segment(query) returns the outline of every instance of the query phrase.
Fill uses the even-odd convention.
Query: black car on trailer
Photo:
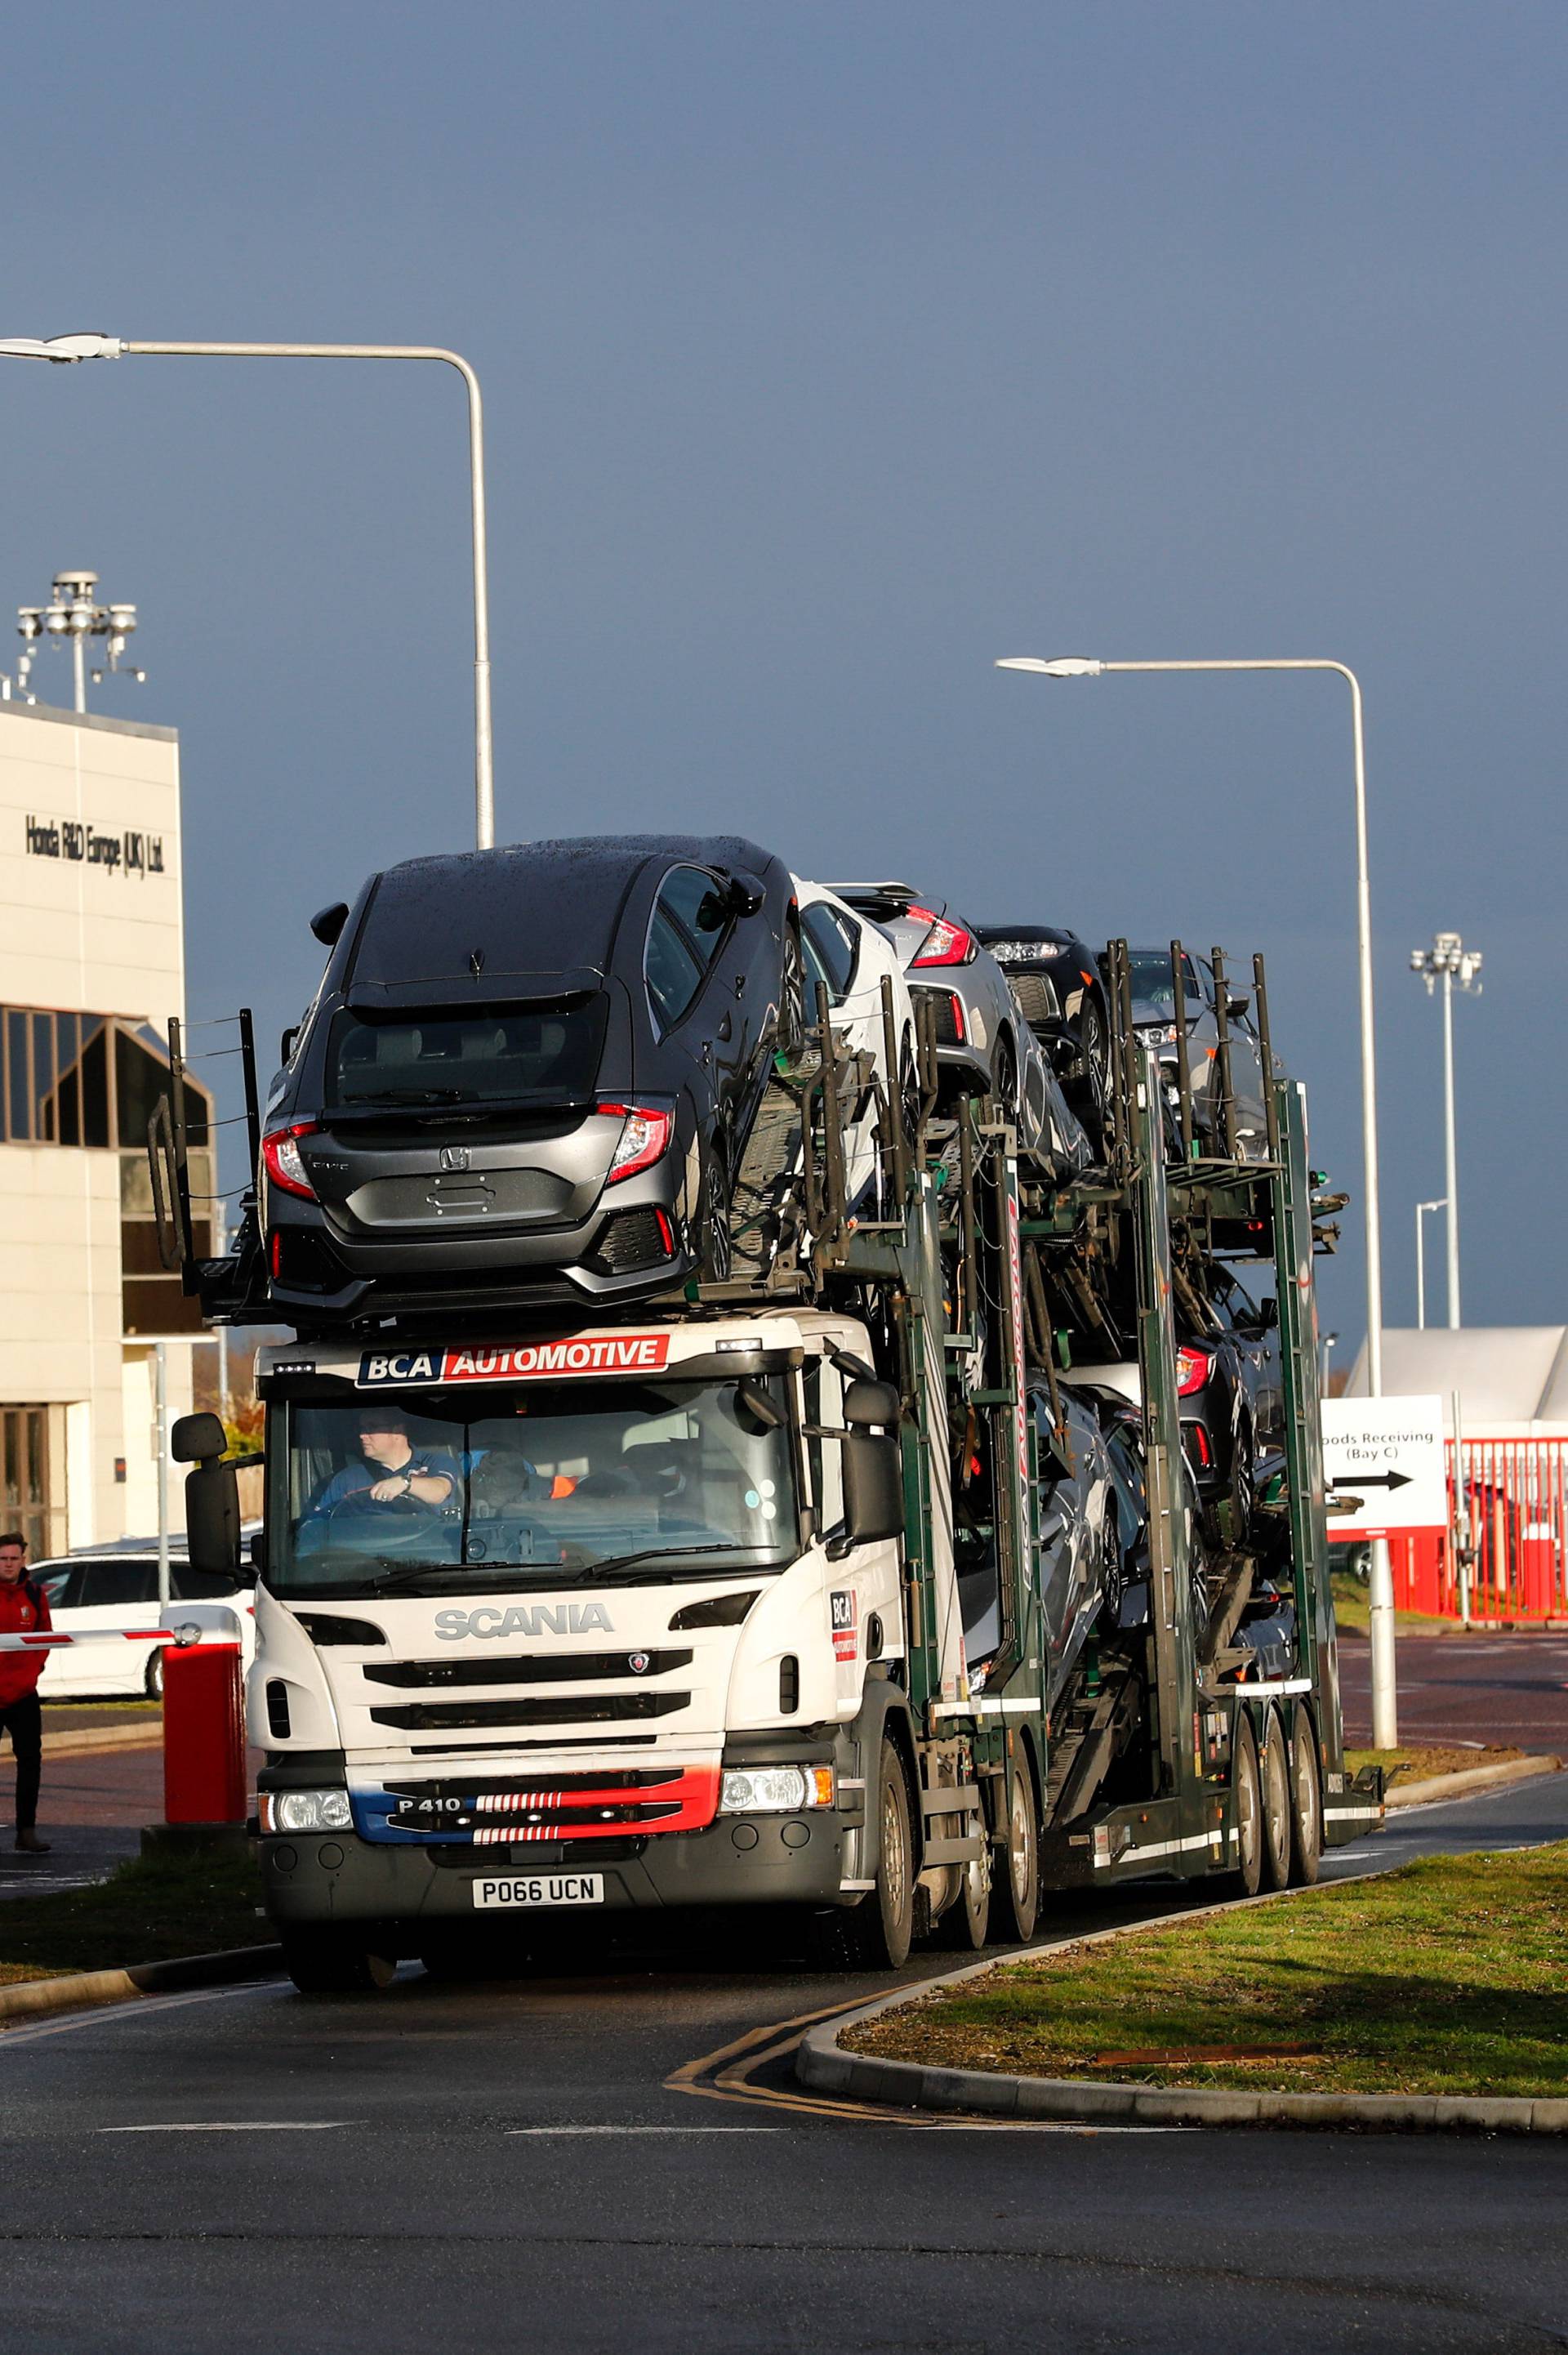
[[[261,1150],[260,1218],[271,1305],[299,1324],[535,1298],[588,1301],[643,1297],[697,1273],[727,1274],[732,1179],[778,1052],[795,1053],[802,1037],[802,965],[792,876],[779,859],[744,838],[654,836],[565,839],[408,861],[370,878],[353,904],[323,909],[312,926],[332,954],[320,988],[268,1097]]]

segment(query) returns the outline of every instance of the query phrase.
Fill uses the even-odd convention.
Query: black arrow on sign
[[[1330,1478],[1326,1485],[1331,1487],[1361,1488],[1367,1487],[1381,1486],[1392,1491],[1399,1487],[1413,1484],[1413,1476],[1393,1472],[1383,1475],[1372,1476],[1362,1475],[1355,1476],[1348,1475],[1341,1478]]]

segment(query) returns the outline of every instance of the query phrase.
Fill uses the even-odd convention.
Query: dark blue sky
[[[1390,1319],[1413,1320],[1412,1204],[1442,1189],[1437,1018],[1405,963],[1442,926],[1484,947],[1487,994],[1459,1010],[1467,1321],[1561,1319],[1568,1254],[1554,1179],[1566,1137],[1557,1028],[1565,984],[1560,741],[1568,16],[1559,5],[713,5],[201,6],[151,4],[13,29],[1,178],[8,229],[2,332],[445,341],[475,360],[490,413],[499,835],[671,826],[752,830],[811,873],[901,871],[973,914],[1270,954],[1277,1038],[1312,1088],[1315,1156],[1359,1185],[1348,708],[1334,680],[1034,682],[993,672],[999,653],[1334,654],[1360,669],[1367,694]],[[6,490],[0,596],[32,602],[68,561],[142,606],[148,687],[106,686],[97,704],[177,724],[184,737],[192,1014],[253,1001],[270,1036],[313,986],[307,913],[390,858],[468,840],[472,805],[461,389],[440,371],[127,360],[77,369],[0,368]],[[1358,1328],[1359,1247],[1325,1273],[1325,1323]]]

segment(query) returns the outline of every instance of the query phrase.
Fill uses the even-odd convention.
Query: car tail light
[[[314,1124],[299,1124],[264,1135],[261,1144],[262,1159],[270,1180],[284,1191],[313,1202],[319,1198],[305,1170],[297,1140],[317,1132]]]
[[[600,1103],[599,1111],[607,1115],[620,1115],[623,1122],[622,1131],[613,1156],[606,1183],[617,1183],[655,1164],[669,1145],[673,1125],[673,1114],[666,1111],[614,1103]]]
[[[937,915],[934,911],[918,905],[911,905],[907,911],[907,920],[926,922],[930,928],[916,955],[912,961],[912,969],[968,964],[973,960],[976,951],[974,936],[959,923]]]
[[[1183,1348],[1178,1351],[1177,1368],[1180,1396],[1188,1396],[1202,1389],[1209,1380],[1213,1360],[1212,1353],[1200,1348]]]

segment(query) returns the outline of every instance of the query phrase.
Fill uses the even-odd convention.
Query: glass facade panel
[[[9,1010],[5,1016],[7,1137],[12,1142],[30,1141],[30,1090],[27,1023],[26,1014]]]
[[[50,1510],[48,1409],[41,1407],[0,1407],[0,1465],[3,1469],[3,1495],[0,1498],[0,1524],[5,1531],[18,1530],[26,1540],[30,1562],[47,1558],[54,1551],[64,1531],[50,1525],[63,1522],[63,1513]]]
[[[78,1061],[79,1049],[79,1018],[72,1014],[57,1017],[58,1061],[60,1075],[58,1087],[57,1138],[61,1145],[75,1146],[81,1143]]]
[[[81,1018],[83,1043],[80,1058],[81,1141],[87,1147],[102,1148],[110,1144],[110,1098],[107,1036],[104,1024],[95,1018]]]

